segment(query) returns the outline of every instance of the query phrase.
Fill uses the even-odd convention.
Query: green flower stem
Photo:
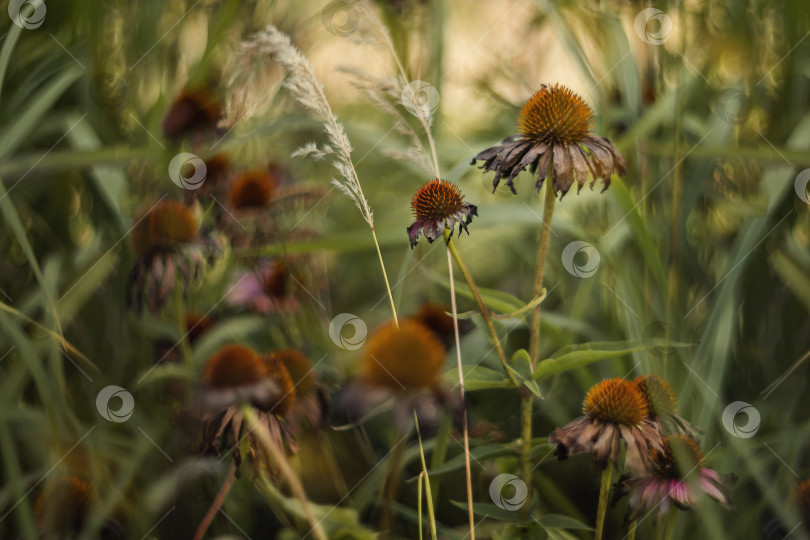
[[[413,412],[416,431],[418,438],[420,454],[425,484],[426,500],[430,526],[432,539],[437,540],[437,534],[431,486],[422,443],[421,433],[419,427],[416,411]],[[420,538],[421,536],[421,526],[420,528]],[[420,500],[421,498],[421,489],[420,491]],[[419,516],[421,520],[421,511]]]
[[[476,286],[453,241],[449,236],[449,230],[445,228],[444,237],[448,248],[460,270],[475,298],[490,334],[494,345],[508,377],[515,387],[519,388],[521,384],[507,367],[507,360],[498,336],[491,319],[489,312],[484,303]]]
[[[669,514],[667,518],[666,525],[664,531],[663,540],[671,540],[674,534],[675,526],[677,515],[677,509],[673,508],[669,510]]]
[[[265,428],[261,425],[257,416],[252,407],[243,405],[242,411],[249,430],[256,433],[263,448],[288,484],[292,492],[299,501],[304,514],[311,527],[314,538],[318,540],[328,540],[327,536],[319,521],[317,521],[307,498],[302,484],[290,465],[283,451],[275,446]]]
[[[636,540],[636,535],[637,521],[633,518],[629,523],[628,527],[629,529],[627,540]]]
[[[605,517],[606,515],[607,503],[613,467],[612,461],[608,460],[607,465],[602,474],[598,505],[594,540],[601,540],[603,535]]]
[[[535,273],[534,296],[542,295],[543,285],[544,269],[550,241],[551,227],[554,205],[556,200],[551,177],[546,179],[545,203],[542,226],[539,241]],[[531,487],[531,477],[532,403],[533,395],[528,392],[521,396],[521,434],[522,444],[520,462],[521,460],[521,476],[527,486]],[[529,353],[532,370],[536,369],[539,351],[541,307],[539,303],[532,312],[531,319]],[[528,503],[523,508],[529,508]]]

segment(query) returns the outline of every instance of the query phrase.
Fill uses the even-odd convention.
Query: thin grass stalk
[[[416,411],[413,412],[420,453],[421,462],[423,471],[420,474],[420,480],[424,474],[428,514],[431,531],[432,539],[437,540],[437,532],[435,518],[435,514],[429,476],[425,458],[421,435],[418,422]],[[419,510],[420,528],[420,538],[421,536],[421,505]],[[419,497],[421,501],[421,489],[420,487]]]
[[[458,317],[454,283],[454,279],[452,261],[452,255],[448,245],[447,253],[451,306],[453,322],[460,391],[461,393],[462,403],[464,403],[465,392],[461,353],[460,336],[458,324]],[[469,443],[467,414],[466,407],[464,405],[463,418],[463,437],[465,461],[468,507],[468,514],[470,526],[470,532],[471,540],[475,540],[475,524],[473,506],[473,500]]]
[[[315,538],[319,540],[328,540],[327,536],[320,523],[315,518],[302,484],[292,468],[283,452],[273,444],[269,435],[260,423],[253,409],[249,406],[243,406],[242,410],[249,429],[255,431],[264,450],[269,455],[273,462],[278,468],[281,475],[288,483],[294,495],[298,499]]]
[[[627,540],[635,540],[636,538],[637,521],[633,518],[629,523],[628,527],[629,529],[628,533]]]
[[[598,504],[594,540],[601,540],[603,536],[604,527],[610,483],[613,469],[612,461],[608,460],[607,465],[602,474]]]
[[[672,540],[674,533],[677,516],[677,509],[673,508],[669,510],[663,533],[663,540]]]
[[[504,367],[504,370],[509,379],[515,387],[520,387],[521,384],[507,367],[508,362],[487,308],[484,303],[472,277],[462,259],[452,239],[446,229],[445,234],[445,239],[447,243],[447,247],[460,270],[474,296],[491,337],[493,344]]]
[[[202,520],[192,540],[202,540],[205,534],[217,513],[223,504],[230,490],[235,479],[235,464],[232,463],[228,473],[220,489],[211,505]]]

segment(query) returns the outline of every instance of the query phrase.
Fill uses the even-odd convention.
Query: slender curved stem
[[[673,538],[677,516],[677,510],[673,507],[669,512],[667,519],[666,526],[663,537],[664,540],[670,540]]]
[[[535,270],[534,296],[542,295],[544,271],[550,240],[552,219],[555,201],[555,194],[551,178],[546,178],[546,184],[545,201],[542,226],[538,246],[537,260]],[[521,436],[522,444],[520,460],[521,464],[521,476],[527,486],[531,486],[532,401],[533,395],[528,392],[521,396]],[[539,353],[541,310],[541,305],[540,304],[532,311],[531,320],[529,353],[532,370],[536,369]],[[529,508],[528,504],[523,508]],[[531,495],[531,488],[528,493]]]
[[[437,533],[432,495],[430,483],[422,442],[421,433],[419,427],[416,411],[413,412],[418,441],[423,472],[420,475],[420,479],[424,474],[425,486],[429,520],[431,529],[432,540],[437,540]],[[421,520],[421,510],[419,516]],[[421,498],[421,489],[420,491],[420,500]],[[421,534],[421,526],[420,528],[420,536]]]
[[[254,410],[249,406],[243,406],[242,410],[249,429],[253,430],[257,435],[264,449],[278,468],[281,475],[288,483],[293,493],[299,501],[302,509],[310,526],[314,537],[319,540],[328,540],[327,536],[319,521],[316,520],[308,500],[302,484],[290,465],[283,451],[276,446],[271,440],[268,432],[260,423]]]
[[[376,235],[374,227],[372,225],[371,230],[381,267],[392,312],[393,321],[396,328],[398,329],[399,327],[396,309],[391,289],[381,253],[380,247]]]
[[[192,540],[202,540],[213,519],[223,504],[230,490],[235,478],[235,464],[232,463],[228,473],[219,491],[200,524]]]
[[[541,294],[543,289],[543,281],[546,258],[550,241],[551,225],[555,201],[555,196],[553,187],[550,178],[547,178],[546,183],[545,201],[542,227],[539,240],[536,266],[535,270],[534,295],[535,297]],[[530,345],[529,352],[533,370],[538,362],[541,306],[539,303],[532,313],[530,333]]]
[[[636,540],[636,535],[637,521],[633,518],[629,523],[628,527],[629,529],[628,533],[627,540]]]
[[[484,303],[478,290],[453,241],[449,236],[449,230],[445,229],[444,236],[448,248],[474,296],[485,322],[492,339],[493,344],[504,367],[506,374],[515,387],[520,387],[521,383],[516,378],[507,367],[507,360],[499,338],[493,324],[488,310]]]
[[[465,393],[461,354],[460,335],[458,324],[458,318],[451,252],[448,245],[447,253],[450,287],[451,307],[453,318],[454,333],[456,349],[459,383],[462,400],[463,401]],[[466,405],[463,414],[463,436],[465,460],[469,523],[471,540],[475,540],[475,525],[474,516],[469,443],[468,427]]]
[[[598,505],[594,540],[601,540],[603,535],[605,517],[606,515],[607,503],[613,467],[613,462],[609,460],[606,467],[602,474]]]

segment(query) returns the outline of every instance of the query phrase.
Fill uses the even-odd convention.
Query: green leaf
[[[502,521],[513,522],[520,522],[520,513],[517,511],[512,511],[503,509],[491,503],[482,503],[478,502],[473,504],[473,513],[481,517],[488,517]],[[468,511],[468,503],[450,500],[451,504],[465,511]]]
[[[545,528],[562,529],[589,530],[587,531],[593,530],[593,528],[574,518],[561,514],[546,514],[537,519],[536,517],[535,521]]]
[[[654,340],[619,341],[605,342],[592,342],[565,346],[557,351],[548,358],[539,363],[533,375],[534,379],[541,380],[549,376],[599,361],[624,356],[636,352],[659,347],[678,348],[693,347],[696,343],[677,342],[664,339],[656,339]]]
[[[498,388],[510,388],[514,386],[509,379],[505,378],[502,371],[493,369],[482,365],[477,365],[464,372],[464,386],[466,391],[471,391]],[[457,369],[452,369],[446,375],[447,379],[457,383],[458,381],[458,373]]]
[[[500,444],[484,444],[470,450],[470,455],[473,463],[497,457],[518,455],[513,447]],[[457,470],[465,467],[465,455],[462,453],[447,461],[439,467],[428,471],[430,476],[433,477]],[[417,477],[415,476],[408,481],[413,483]]]
[[[528,352],[524,349],[518,349],[513,355],[507,367],[523,385],[539,398],[542,399],[542,395],[533,377],[530,357]]]
[[[541,292],[541,293],[524,306],[514,312],[507,314],[492,314],[492,317],[496,319],[501,319],[522,318],[524,314],[539,306],[546,296],[546,290],[544,287]]]

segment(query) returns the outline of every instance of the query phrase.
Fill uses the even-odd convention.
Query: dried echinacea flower
[[[418,243],[419,236],[423,233],[431,244],[444,233],[445,229],[450,229],[450,238],[457,223],[459,227],[459,236],[463,230],[468,232],[467,226],[477,214],[477,206],[464,202],[462,192],[457,186],[450,182],[440,179],[434,179],[424,184],[413,197],[411,203],[412,210],[416,220],[407,230],[412,248]]]
[[[420,426],[425,421],[429,423],[437,420],[437,405],[444,405],[457,414],[461,407],[458,395],[443,388],[440,382],[441,369],[444,363],[445,349],[438,337],[426,326],[414,319],[400,319],[398,328],[391,321],[379,327],[366,342],[360,375],[346,387],[336,399],[336,408],[346,412],[352,421],[360,420],[378,404],[390,397],[395,399],[395,423],[401,430],[410,423],[414,409],[420,418]]]
[[[631,474],[622,476],[617,483],[615,488],[614,503],[624,495],[630,495],[627,520],[636,519],[651,512],[660,518],[667,513],[672,505],[685,510],[693,507],[704,496],[710,497],[728,509],[732,508],[727,488],[735,481],[732,475],[724,477],[715,471],[704,467],[702,462],[704,457],[696,440],[684,434],[679,434],[664,439],[662,449],[651,449],[652,466],[646,474],[640,475]]]
[[[299,302],[294,293],[297,285],[288,265],[284,260],[265,261],[256,271],[246,271],[234,273],[233,284],[229,289],[226,300],[232,305],[246,307],[258,313],[291,313],[298,309]]]
[[[646,469],[649,459],[648,449],[653,448],[661,448],[661,436],[656,426],[648,421],[648,408],[643,396],[636,386],[630,382],[620,378],[610,378],[596,384],[587,393],[583,403],[583,416],[575,420],[564,427],[555,429],[549,437],[549,442],[557,445],[555,453],[561,461],[571,454],[586,452],[592,453],[593,465],[596,470],[601,470],[606,467],[608,460],[616,464],[621,450],[621,439],[625,441],[627,447],[626,460],[630,470],[640,472]]]
[[[306,355],[299,350],[291,348],[275,350],[265,357],[266,361],[275,363],[284,367],[289,375],[295,398],[283,415],[285,423],[292,434],[299,434],[304,427],[310,428],[313,432],[322,425],[324,412],[327,407],[326,397],[328,393],[318,381],[317,374],[311,365]]]
[[[268,410],[278,401],[281,389],[268,375],[267,367],[258,355],[248,347],[236,344],[224,346],[207,361],[204,370],[204,381],[205,387],[202,394],[202,404],[208,409],[216,411],[241,402],[247,402],[263,410]]]
[[[201,253],[192,243],[196,238],[198,227],[196,218],[189,207],[177,201],[160,201],[145,213],[137,216],[131,235],[131,243],[137,258],[135,266],[128,276],[127,304],[133,306],[136,312],[140,312],[145,301],[152,313],[159,311],[174,288],[179,276],[185,291],[197,275],[203,259]]]
[[[643,395],[648,408],[648,417],[651,422],[660,424],[662,436],[677,432],[686,434],[695,439],[701,431],[676,414],[677,404],[677,397],[671,386],[657,374],[648,374],[637,377],[633,382]]]
[[[264,208],[271,201],[278,186],[276,179],[268,169],[254,169],[243,172],[236,176],[231,184],[229,191],[229,202],[231,207],[236,211],[241,211],[249,209]]]
[[[239,445],[244,419],[243,406],[248,405],[262,412],[258,422],[279,449],[286,448],[293,452],[298,450],[294,439],[285,426],[283,416],[295,404],[295,391],[291,378],[283,365],[258,355],[250,348],[239,345],[226,345],[207,361],[204,371],[204,380],[198,401],[201,417],[205,422],[201,452],[219,455],[222,444],[231,444],[235,464],[239,469],[242,459]],[[248,437],[249,458],[257,465],[264,465],[263,461],[258,458],[260,445],[256,434],[249,432],[243,436]],[[230,435],[230,440],[226,436],[227,431]]]
[[[205,87],[188,89],[181,93],[170,106],[163,120],[162,129],[164,136],[168,139],[176,140],[188,135],[202,134],[214,131],[222,114],[222,106],[211,90]]]
[[[453,346],[455,336],[453,319],[450,314],[451,308],[442,304],[435,302],[424,302],[419,308],[413,318],[432,330],[437,335],[447,349]],[[471,320],[463,319],[458,321],[459,331],[463,335],[470,331],[474,326]]]
[[[590,175],[592,189],[597,179],[602,179],[605,191],[609,185],[611,173],[625,174],[625,161],[614,145],[607,139],[590,133],[593,117],[590,107],[576,94],[564,86],[558,84],[553,86],[543,85],[526,103],[521,110],[518,123],[520,135],[509,137],[500,145],[489,148],[476,155],[472,162],[483,161],[482,169],[495,171],[493,182],[493,192],[497,187],[501,179],[505,178],[507,186],[516,194],[513,181],[517,175],[528,167],[537,174],[536,191],[540,191],[546,177],[552,175],[554,191],[562,198],[576,180],[579,192]]]

